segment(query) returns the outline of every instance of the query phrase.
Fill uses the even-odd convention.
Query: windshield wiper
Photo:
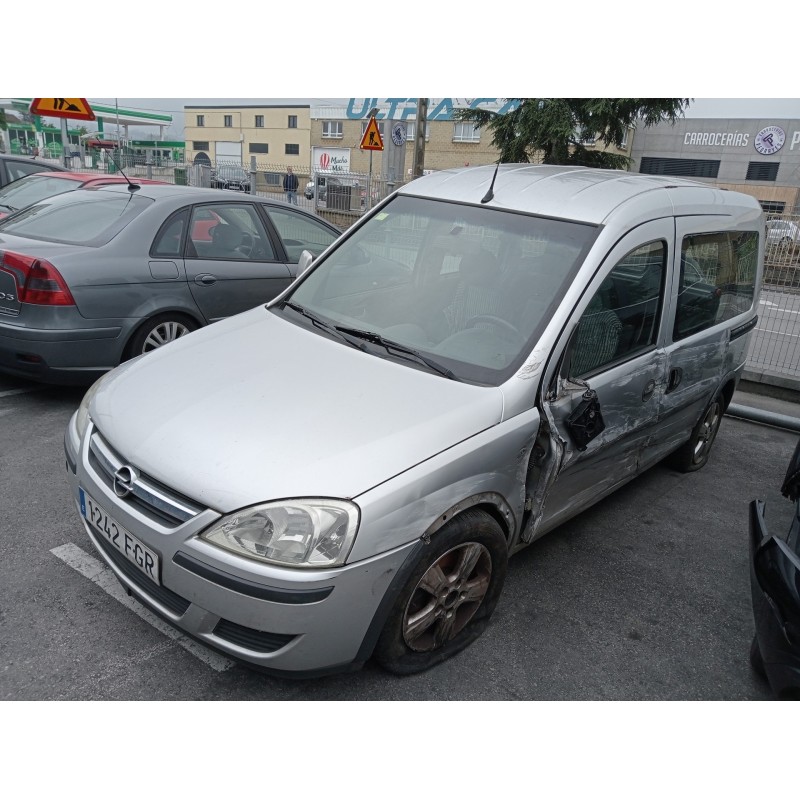
[[[7,209],[12,212],[16,212],[18,209],[6,204],[0,204],[0,208],[4,208]]]
[[[312,324],[333,335],[342,341],[349,345],[363,350],[363,347],[346,336],[336,327],[324,321],[302,306],[298,304],[286,301],[281,306],[287,307],[300,314],[310,320]]]
[[[402,355],[410,356],[439,374],[452,380],[457,380],[456,376],[452,371],[414,349],[387,339],[375,332],[336,326],[336,330],[344,334],[363,339],[368,342],[382,346],[389,352],[393,351]]]

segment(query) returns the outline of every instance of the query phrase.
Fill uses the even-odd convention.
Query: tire
[[[721,394],[717,394],[706,408],[687,442],[670,457],[669,462],[674,468],[682,472],[691,472],[699,470],[707,463],[713,443],[719,430],[724,412],[724,404]]]
[[[384,669],[399,675],[409,675],[429,669],[464,649],[484,631],[499,598],[505,578],[508,556],[506,539],[498,523],[484,511],[472,510],[457,516],[435,534],[420,556],[389,615],[374,652],[375,659]]]
[[[129,343],[126,352],[126,357],[131,358],[149,352],[197,329],[197,323],[189,317],[178,313],[165,313],[151,318],[139,327]]]
[[[761,678],[766,679],[766,673],[758,642],[757,636],[754,635],[751,645],[749,655],[750,664],[752,668]]]

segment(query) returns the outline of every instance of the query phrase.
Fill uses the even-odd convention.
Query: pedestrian
[[[292,204],[298,205],[297,196],[297,192],[299,184],[298,178],[294,175],[291,167],[287,167],[287,172],[283,180],[283,187],[287,197],[287,201]]]

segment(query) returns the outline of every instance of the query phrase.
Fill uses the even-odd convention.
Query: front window
[[[0,231],[19,236],[41,240],[95,246],[107,243],[136,217],[154,202],[150,199],[135,196],[82,192],[77,192],[45,200],[20,212],[14,216],[0,222]],[[91,195],[91,197],[81,197],[76,200],[76,195]]]
[[[498,386],[519,368],[553,314],[598,231],[593,226],[467,205],[403,196],[398,196],[361,227],[356,229],[328,257],[302,279],[285,303],[273,309],[298,324],[309,324],[298,307],[335,326],[360,332],[357,343],[374,356],[396,359],[405,366],[426,369],[425,363],[378,343],[377,338],[412,349],[459,380]]]

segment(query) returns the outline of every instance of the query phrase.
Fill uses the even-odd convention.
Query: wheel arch
[[[155,308],[150,311],[138,321],[136,325],[132,327],[128,334],[122,349],[121,359],[124,360],[130,356],[131,345],[141,330],[157,318],[166,315],[174,315],[178,317],[185,317],[192,321],[198,329],[206,325],[206,321],[193,310],[182,306],[173,306]]]
[[[439,515],[423,534],[421,538],[428,542],[433,535],[451,520],[468,510],[483,510],[499,524],[507,543],[511,543],[511,538],[516,528],[516,518],[510,505],[503,496],[495,492],[486,492],[470,496],[461,500]]]

